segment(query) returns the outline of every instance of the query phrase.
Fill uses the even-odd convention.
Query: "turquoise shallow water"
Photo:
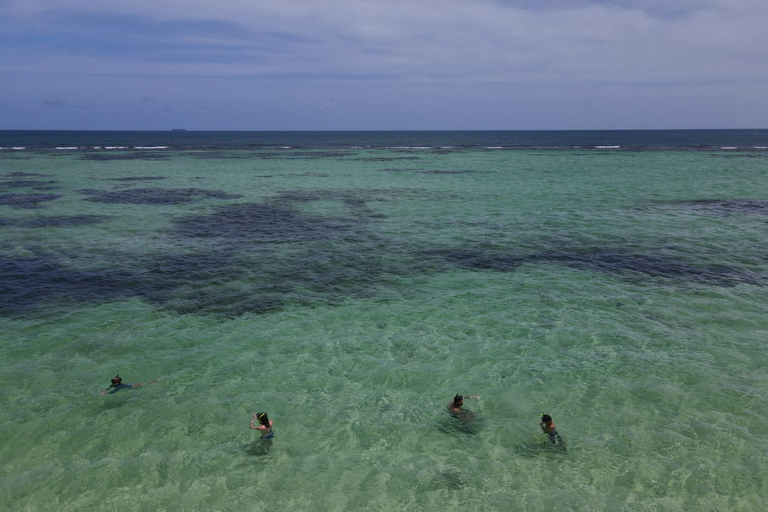
[[[763,510],[768,480],[765,355],[768,300],[765,241],[768,201],[764,192],[768,155],[762,151],[599,151],[580,148],[502,151],[479,148],[239,148],[139,150],[7,151],[0,154],[0,278],[0,397],[0,507],[4,510],[352,510]],[[477,413],[477,422],[462,425],[444,412],[454,393],[482,395],[466,404]],[[260,441],[248,425],[253,412],[267,410],[277,432],[271,442]],[[539,413],[552,414],[566,445],[549,447],[538,430]],[[100,395],[116,372],[128,382],[156,382],[142,388]]]

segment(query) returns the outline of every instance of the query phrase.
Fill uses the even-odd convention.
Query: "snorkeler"
[[[551,416],[547,414],[540,414],[541,418],[540,427],[544,433],[548,434],[550,441],[554,444],[562,440],[560,436],[556,430],[556,427]]]
[[[104,394],[109,393],[114,393],[122,389],[132,389],[135,387],[131,384],[122,384],[122,378],[118,375],[117,375],[111,379],[111,385],[100,393]]]
[[[256,412],[252,417],[251,423],[249,428],[261,431],[261,439],[270,439],[274,436],[273,427],[273,422],[270,420],[265,412]],[[254,422],[258,420],[260,424],[258,426],[254,426]]]
[[[118,375],[117,375],[111,379],[111,385],[100,393],[103,394],[110,394],[115,393],[121,389],[135,389],[144,386],[152,384],[158,381],[153,381],[144,383],[122,384],[122,378]]]
[[[451,402],[449,403],[447,408],[449,413],[452,416],[456,418],[463,418],[465,419],[474,415],[474,412],[463,408],[463,399],[480,399],[479,395],[467,396],[456,394]]]

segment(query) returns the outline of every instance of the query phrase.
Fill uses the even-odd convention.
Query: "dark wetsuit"
[[[550,441],[554,444],[562,440],[560,436],[556,430],[554,422],[550,422],[549,424],[541,422],[541,425],[544,432],[548,434]]]
[[[111,394],[114,393],[121,389],[133,389],[133,385],[131,384],[125,384],[121,383],[117,385],[112,385],[104,391]]]
[[[461,420],[463,422],[467,422],[472,421],[476,419],[476,415],[474,411],[469,410],[459,406],[455,406],[452,402],[447,408],[448,414],[454,418]]]

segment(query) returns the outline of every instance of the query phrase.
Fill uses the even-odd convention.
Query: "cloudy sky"
[[[0,129],[73,129],[316,130],[768,128],[768,0],[133,0],[0,0]]]

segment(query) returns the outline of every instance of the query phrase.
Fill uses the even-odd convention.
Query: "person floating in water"
[[[550,440],[552,444],[556,444],[562,440],[556,429],[555,423],[550,415],[546,414],[540,414],[541,418],[540,427],[544,433],[548,434]]]
[[[265,412],[256,412],[252,417],[251,423],[249,428],[261,431],[261,439],[270,439],[274,436],[273,428],[273,424],[272,420],[270,420]],[[258,420],[260,424],[258,426],[254,426],[254,422]]]
[[[111,385],[100,393],[103,394],[110,394],[115,393],[121,389],[135,389],[144,386],[152,384],[157,381],[142,383],[126,384],[122,383],[122,378],[118,375],[117,375],[111,379]]]
[[[456,418],[467,420],[474,417],[474,412],[463,408],[463,399],[479,399],[479,395],[468,396],[464,396],[457,393],[449,404],[447,408],[450,415]]]

